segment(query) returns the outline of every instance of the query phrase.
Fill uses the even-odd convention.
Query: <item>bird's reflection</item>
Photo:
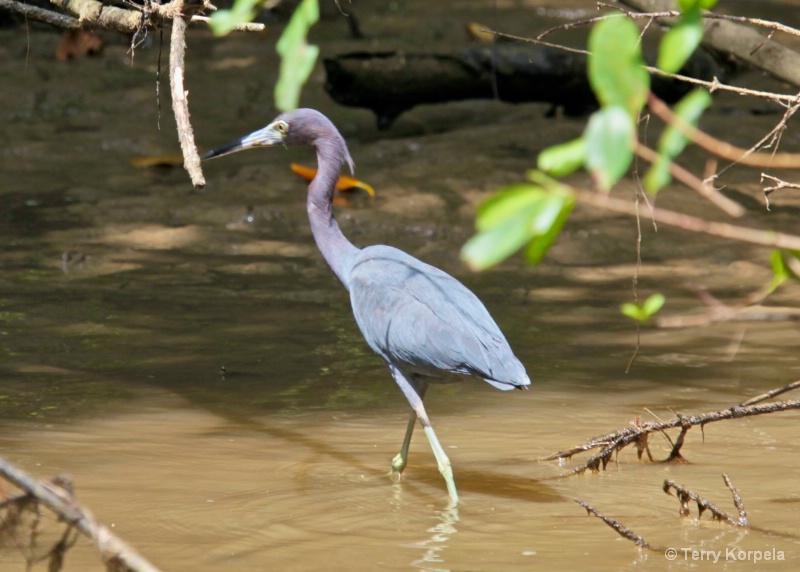
[[[456,525],[459,521],[459,514],[457,506],[451,505],[444,509],[436,512],[437,524],[425,531],[430,535],[427,539],[413,545],[413,547],[423,549],[422,557],[411,562],[412,567],[431,572],[444,572],[450,570],[446,565],[443,553],[452,537],[458,532]]]
[[[410,563],[410,567],[428,572],[449,572],[450,568],[447,565],[443,553],[447,548],[449,542],[458,531],[456,525],[459,521],[459,513],[457,504],[451,502],[446,508],[434,511],[432,516],[436,522],[434,526],[426,529],[426,538],[418,542],[405,545],[405,547],[421,551],[421,556]],[[398,482],[395,486],[395,503],[398,509],[402,506],[402,487]]]

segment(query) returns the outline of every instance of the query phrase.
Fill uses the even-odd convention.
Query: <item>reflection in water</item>
[[[448,566],[443,566],[445,562],[443,554],[448,542],[458,531],[455,525],[459,522],[459,514],[457,506],[448,506],[446,509],[435,511],[435,517],[439,523],[425,531],[431,535],[425,540],[407,546],[424,550],[422,557],[411,562],[410,566],[429,572],[446,572],[450,570]]]

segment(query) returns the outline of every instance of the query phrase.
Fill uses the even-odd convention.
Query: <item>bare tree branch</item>
[[[62,29],[77,30],[83,27],[81,23],[76,19],[72,17],[14,0],[0,0],[0,8],[6,9],[12,12],[23,16],[28,19],[45,23]]]
[[[648,106],[650,110],[664,121],[677,129],[694,143],[706,150],[720,157],[738,164],[754,167],[794,169],[800,167],[800,154],[786,153],[761,153],[736,147],[724,141],[719,140],[703,132],[686,122],[672,111],[669,106],[650,92],[648,99]]]
[[[800,183],[791,183],[765,173],[761,173],[761,179],[762,183],[766,179],[772,181],[775,185],[766,187],[763,190],[767,210],[770,210],[769,197],[770,194],[778,190],[785,189],[800,189]]]
[[[695,492],[679,484],[672,480],[665,480],[662,488],[665,493],[670,494],[673,489],[676,497],[681,504],[680,511],[681,516],[689,516],[690,512],[688,505],[689,501],[695,502],[698,510],[698,519],[707,510],[711,513],[714,520],[724,521],[731,525],[736,527],[749,528],[750,524],[743,506],[743,502],[738,492],[727,475],[723,473],[723,479],[730,490],[733,496],[736,507],[739,512],[739,518],[735,519],[720,509],[713,503],[705,499]]]
[[[800,388],[800,379],[785,386],[771,390],[750,399],[740,404],[739,407],[745,407],[753,405],[772,398],[795,389]]]
[[[680,453],[688,430],[696,426],[704,427],[708,423],[757,415],[800,409],[800,400],[791,400],[768,403],[759,403],[771,397],[800,387],[800,381],[782,387],[752,399],[752,404],[735,405],[729,408],[690,416],[679,415],[668,421],[652,421],[642,422],[637,419],[626,428],[589,439],[583,444],[555,453],[541,460],[569,459],[577,454],[596,449],[601,449],[586,461],[568,472],[565,476],[580,474],[588,470],[596,472],[605,468],[613,456],[630,444],[636,444],[638,455],[641,460],[643,450],[649,452],[647,445],[647,435],[656,432],[662,433],[669,429],[681,428],[681,432],[673,444],[668,457],[660,462],[677,461],[683,460]]]
[[[800,236],[710,221],[693,216],[661,208],[656,208],[650,214],[651,218],[656,222],[694,232],[702,233],[727,239],[776,248],[795,250],[800,250]],[[635,206],[631,202],[595,192],[572,188],[573,193],[578,201],[607,210],[632,216],[636,214]]]
[[[663,549],[654,547],[643,538],[617,521],[606,516],[590,505],[578,499],[573,500],[587,510],[587,513],[600,519],[617,532],[622,537],[632,541],[639,547],[649,550],[663,552]]]
[[[737,218],[745,215],[745,209],[736,202],[722,194],[709,183],[700,179],[690,172],[674,162],[670,163],[670,172],[672,176],[689,187],[708,200],[718,208],[730,216]],[[637,155],[652,164],[656,162],[659,157],[658,153],[641,143],[637,143],[635,151]]]
[[[185,41],[186,22],[181,17],[176,17],[173,21],[170,49],[170,84],[173,108],[176,119],[178,135],[184,159],[184,166],[189,174],[195,188],[205,187],[205,181],[200,164],[200,157],[195,142],[188,106],[188,91],[184,90],[184,71],[185,67],[184,58],[186,46]],[[173,0],[172,4],[177,10],[181,10],[183,6],[183,0]]]
[[[17,0],[0,0],[0,7],[30,19],[45,23],[63,29],[104,29],[132,35],[142,28],[154,30],[165,23],[173,20],[180,12],[176,10],[174,2],[161,3],[150,0],[145,0],[141,9],[110,6],[97,0],[50,0],[52,5],[66,12],[66,14],[29,5]],[[260,23],[248,23],[234,26],[234,31],[259,32],[265,31],[265,25]],[[190,22],[208,25],[210,18],[195,14],[190,17]],[[216,9],[206,0],[198,8],[202,11]]]
[[[53,483],[43,483],[31,477],[4,459],[0,457],[0,476],[23,491],[25,496],[4,501],[3,506],[22,500],[26,502],[30,499],[45,506],[70,526],[76,529],[91,540],[97,547],[103,560],[110,569],[133,572],[159,572],[157,568],[146,560],[127,544],[110,532],[108,528],[97,522],[87,510],[74,502],[71,488],[65,479],[55,479]],[[66,550],[69,540],[66,533],[56,548]]]
[[[90,27],[111,30],[123,33],[133,33],[141,26],[151,27],[143,12],[114,6],[107,6],[96,0],[50,0],[52,4],[67,13],[77,17],[82,28]]]
[[[739,520],[740,526],[746,527],[750,527],[749,519],[745,510],[741,496],[728,475],[724,473],[722,475],[724,481],[731,492],[735,506],[739,514]]]

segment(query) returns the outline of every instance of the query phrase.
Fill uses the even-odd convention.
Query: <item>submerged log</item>
[[[324,65],[327,73],[326,92],[341,105],[370,108],[376,115],[379,129],[386,129],[403,113],[417,105],[473,99],[496,99],[510,103],[543,102],[552,104],[551,114],[561,107],[566,115],[583,115],[595,110],[597,103],[586,76],[586,55],[548,47],[513,44],[465,48],[448,54],[432,54],[393,52],[357,52],[324,59]],[[670,102],[676,101],[691,88],[685,84],[653,76],[653,89],[660,98]],[[710,80],[719,72],[710,56],[702,54],[692,59],[684,72],[696,78]]]

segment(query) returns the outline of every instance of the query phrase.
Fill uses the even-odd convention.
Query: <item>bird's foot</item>
[[[406,466],[407,462],[407,458],[401,454],[397,454],[393,459],[391,463],[391,475],[394,480],[398,482],[402,480],[402,474]]]
[[[447,488],[451,501],[449,506],[454,507],[458,505],[459,499],[454,480],[452,468],[448,462],[446,465],[440,465],[439,469],[446,482]]]

